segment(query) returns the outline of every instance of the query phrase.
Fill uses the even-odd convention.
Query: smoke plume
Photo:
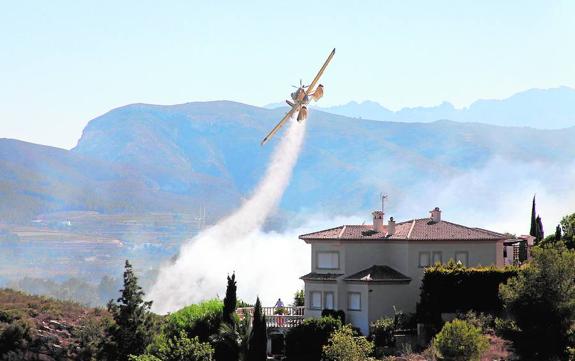
[[[305,122],[298,123],[292,120],[290,125],[273,154],[264,176],[249,199],[235,212],[212,227],[207,229],[183,245],[175,262],[162,268],[155,284],[148,295],[154,301],[153,310],[159,313],[171,312],[184,306],[221,295],[225,292],[226,275],[236,271],[238,282],[238,296],[248,302],[254,302],[257,294],[261,295],[264,303],[274,302],[273,298],[290,296],[300,286],[296,275],[294,280],[293,267],[303,270],[307,267],[306,249],[304,243],[297,240],[297,235],[282,235],[275,233],[263,233],[261,228],[269,214],[276,208],[288,184],[299,154],[305,133]],[[288,275],[284,270],[284,265],[291,269]]]

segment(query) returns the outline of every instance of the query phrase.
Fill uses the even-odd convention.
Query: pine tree
[[[144,293],[138,283],[130,263],[126,259],[124,275],[124,287],[121,291],[121,297],[114,303],[112,299],[108,304],[108,310],[112,315],[116,323],[110,328],[109,333],[114,344],[111,358],[120,361],[124,361],[129,359],[129,355],[139,355],[144,353],[146,347],[150,342],[152,338],[154,330],[152,315],[150,311],[152,301],[144,302]]]
[[[530,232],[529,234],[534,237],[537,237],[537,230],[536,213],[536,209],[535,194],[532,201],[531,221]]]
[[[233,273],[231,277],[227,275],[227,282],[226,295],[224,299],[223,316],[223,321],[229,325],[233,328],[235,324],[234,315],[236,310],[237,302],[236,290],[237,292],[237,284],[235,280],[235,273]]]
[[[267,358],[267,333],[265,317],[262,313],[262,307],[258,296],[255,307],[253,318],[253,325],[248,344],[247,361],[265,361]]]

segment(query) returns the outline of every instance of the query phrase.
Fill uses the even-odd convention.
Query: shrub
[[[305,320],[302,324],[289,330],[286,336],[286,356],[288,360],[299,361],[317,361],[321,359],[322,351],[323,346],[328,344],[329,339],[332,333],[342,327],[341,321],[330,317],[321,317],[323,318],[309,319]]]
[[[495,328],[495,321],[493,316],[488,314],[482,313],[477,313],[473,311],[469,311],[466,313],[457,315],[457,318],[466,321],[472,325],[479,328],[482,332],[487,333],[485,332],[493,333]]]
[[[338,310],[324,309],[323,311],[322,309],[321,317],[331,317],[340,320],[342,324],[345,324],[345,312],[342,310]]]
[[[183,329],[189,338],[198,337],[201,342],[208,342],[211,335],[218,333],[222,321],[223,313],[223,301],[215,299],[213,300],[205,301],[201,303],[188,306],[168,316],[166,321],[166,325],[163,331],[170,337],[177,337]]]
[[[521,270],[517,277],[510,280],[507,285],[502,285],[500,291],[506,307],[520,330],[513,340],[518,352],[526,359],[552,359],[565,357],[567,348],[574,345],[573,334],[573,326],[575,322],[575,251],[566,249],[563,245],[558,245],[548,248],[535,248],[532,253],[534,258],[527,267]]]
[[[146,354],[137,357],[131,356],[129,361],[154,361],[158,360],[165,361],[211,361],[214,351],[212,347],[209,343],[203,343],[199,341],[198,337],[188,338],[186,331],[181,331],[178,335],[170,337],[163,335],[156,337],[152,345],[150,345]]]
[[[395,324],[395,330],[402,330],[415,329],[417,326],[417,321],[416,314],[412,313],[404,313],[400,310],[395,310],[394,320]]]
[[[87,361],[98,360],[105,357],[105,353],[103,350],[109,346],[110,341],[105,332],[110,328],[113,321],[108,316],[100,319],[90,318],[85,319],[80,323],[79,327],[75,327],[72,331],[72,336],[77,339],[77,343],[71,343],[68,350],[75,360],[80,361]]]
[[[328,345],[323,346],[323,360],[330,361],[364,361],[369,359],[369,357],[373,351],[373,343],[368,341],[365,337],[355,337],[352,328],[348,325],[346,325],[332,333],[330,340]]]
[[[0,357],[11,352],[21,350],[23,351],[27,349],[29,344],[33,339],[33,326],[31,322],[22,320],[18,320],[8,325],[5,329],[0,329]]]
[[[376,321],[371,324],[371,329],[372,337],[376,347],[380,347],[393,346],[395,343],[395,339],[394,335],[395,329],[395,320],[392,318],[383,318]]]
[[[509,319],[495,318],[494,323],[494,328],[495,334],[501,337],[509,340],[513,340],[516,336],[519,331],[520,331],[517,325],[514,321]]]
[[[515,267],[500,268],[490,267],[467,268],[455,265],[436,265],[425,270],[421,288],[420,302],[417,307],[418,318],[420,322],[441,324],[441,313],[450,313],[465,312],[470,310],[487,313],[498,313],[502,311],[503,305],[499,296],[499,285],[505,283],[508,279],[517,275],[519,268]]]
[[[433,346],[442,360],[457,361],[462,361],[479,360],[481,356],[487,349],[489,345],[487,337],[482,334],[479,328],[463,320],[456,319],[445,324],[440,332],[435,337],[433,341]]]

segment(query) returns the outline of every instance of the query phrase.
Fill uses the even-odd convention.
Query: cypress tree
[[[530,232],[529,234],[534,237],[537,237],[537,230],[536,213],[536,209],[535,194],[532,201],[531,221]]]
[[[558,242],[560,241],[562,237],[562,232],[561,227],[562,226],[558,225],[556,227],[555,237],[555,241]]]
[[[536,242],[538,243],[542,240],[544,239],[544,232],[541,217],[539,216],[537,216],[536,221]]]
[[[255,307],[253,318],[252,329],[248,343],[247,361],[265,361],[267,358],[267,333],[265,317],[262,313],[262,307],[258,296]]]
[[[235,278],[235,273],[233,273],[231,277],[228,274],[227,278],[227,282],[226,295],[224,299],[223,316],[223,322],[224,322],[233,327],[235,323],[234,320],[234,314],[236,310],[237,302],[237,298],[236,294],[237,288],[237,284]]]
[[[108,331],[113,342],[113,346],[109,352],[114,355],[113,359],[120,361],[125,361],[129,359],[129,355],[140,355],[144,353],[153,336],[154,326],[150,309],[152,301],[144,302],[144,293],[138,283],[130,263],[126,259],[124,275],[124,287],[121,291],[121,296],[115,303],[111,299],[108,304],[108,310],[113,316],[115,323]]]

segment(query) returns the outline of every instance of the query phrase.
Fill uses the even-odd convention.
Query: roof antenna
[[[383,213],[385,213],[384,211],[385,201],[388,197],[388,195],[383,193],[380,193],[381,203],[381,209]]]

